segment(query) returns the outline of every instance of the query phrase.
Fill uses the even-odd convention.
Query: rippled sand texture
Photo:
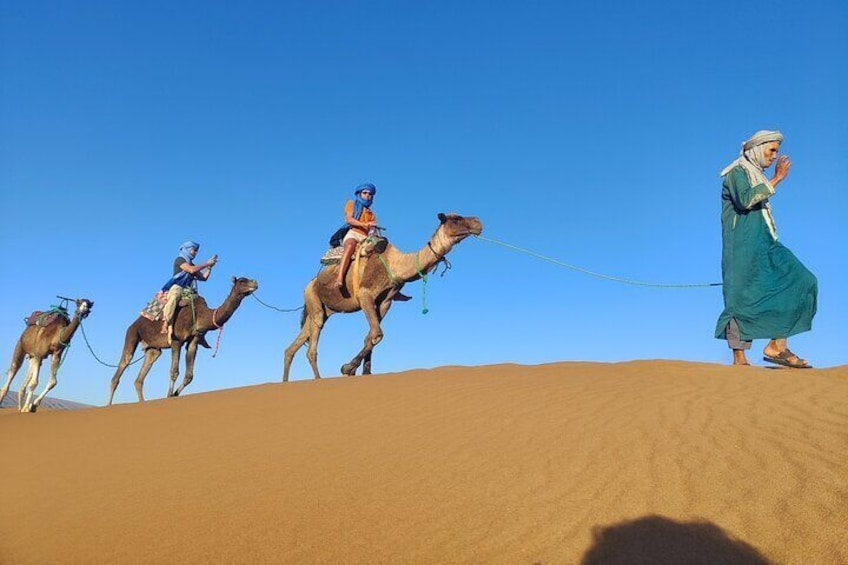
[[[848,367],[803,371],[742,368],[671,361],[642,361],[618,364],[562,363],[539,366],[452,367],[379,376],[274,384],[105,408],[0,416],[5,490],[0,510],[0,563],[299,563],[479,563],[483,564],[736,563],[848,563]]]

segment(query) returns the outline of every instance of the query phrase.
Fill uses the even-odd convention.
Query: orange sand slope
[[[602,564],[615,563],[848,563],[848,366],[824,370],[767,370],[670,361],[642,361],[617,364],[563,363],[540,366],[450,367],[396,374],[267,385],[105,408],[8,415],[0,418],[5,489],[0,510],[0,563],[113,563],[361,563]]]

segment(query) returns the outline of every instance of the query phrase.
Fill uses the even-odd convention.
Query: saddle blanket
[[[29,317],[25,318],[26,325],[29,326],[35,325],[41,327],[46,327],[62,318],[69,321],[69,318],[67,310],[60,308],[54,308],[48,311],[34,311]]]
[[[369,236],[365,241],[357,243],[357,250],[361,257],[365,257],[373,253],[381,253],[385,250],[388,240],[379,236]],[[340,263],[344,250],[343,246],[332,247],[321,256],[320,263],[326,266]]]
[[[167,302],[167,292],[159,290],[140,313],[144,317],[152,321],[156,321],[161,319],[164,308]],[[183,289],[177,308],[187,306],[192,301],[197,294],[190,288]]]
[[[152,321],[156,321],[160,319],[166,303],[167,301],[167,293],[164,291],[159,291],[150,301],[140,313],[144,317]]]
[[[319,262],[323,265],[327,265],[338,264],[340,261],[344,250],[344,246],[330,248],[321,258]]]

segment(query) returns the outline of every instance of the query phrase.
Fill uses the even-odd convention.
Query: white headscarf
[[[752,187],[761,184],[769,184],[764,174],[765,161],[764,150],[764,145],[773,141],[782,142],[784,138],[780,131],[760,130],[742,144],[742,148],[740,152],[740,156],[721,171],[720,176],[724,177],[733,168],[740,165],[745,169],[750,183]]]
[[[770,208],[768,198],[775,193],[775,189],[765,176],[764,169],[766,162],[764,154],[765,144],[775,141],[783,142],[783,135],[778,131],[760,130],[742,144],[742,149],[739,157],[722,170],[720,174],[723,177],[729,173],[731,169],[741,165],[747,174],[749,182],[752,187],[765,184],[768,189],[766,193],[754,194],[750,201],[743,204],[747,209],[765,200],[761,210],[767,226],[774,240],[778,239],[776,227]]]

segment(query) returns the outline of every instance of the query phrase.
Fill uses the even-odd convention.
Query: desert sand
[[[16,414],[12,408],[0,411],[4,492],[0,504],[0,564],[215,564],[219,563],[366,564],[587,564],[848,563],[848,366],[821,370],[777,370],[672,361],[637,361],[624,363],[560,363],[537,366],[450,367],[371,376],[271,384],[109,407]]]

